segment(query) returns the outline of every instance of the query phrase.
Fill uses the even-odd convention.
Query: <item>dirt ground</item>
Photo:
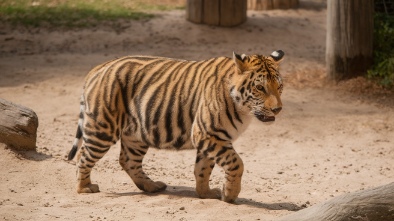
[[[139,21],[124,21],[115,26],[108,24],[95,28],[76,30],[13,27],[0,23],[0,97],[7,100],[32,108],[39,117],[37,152],[15,152],[0,143],[0,220],[265,220],[274,220],[282,216],[342,194],[390,183],[394,178],[394,98],[392,93],[384,91],[361,78],[336,85],[325,81],[325,49],[326,9],[301,8],[297,10],[256,12],[248,11],[248,22],[232,29],[193,24],[185,20],[184,11],[162,12],[155,19]],[[66,156],[72,145],[78,120],[79,100],[84,77],[91,68],[100,63],[123,55],[142,54],[197,60],[220,56],[231,56],[233,52],[249,54],[268,54],[277,49],[283,49],[286,54],[281,71],[287,82],[282,96],[284,107],[274,124],[268,126],[255,120],[249,128],[234,144],[245,164],[241,193],[235,204],[228,204],[218,200],[200,199],[195,193],[194,175],[195,149],[179,152],[150,149],[144,161],[145,171],[154,179],[168,183],[168,190],[157,194],[147,194],[140,191],[118,164],[119,147],[115,146],[95,167],[92,174],[92,180],[100,185],[101,192],[96,194],[77,194],[75,190],[76,179],[75,163],[66,161]],[[211,187],[221,187],[224,180],[224,174],[219,167],[215,167],[211,180]]]

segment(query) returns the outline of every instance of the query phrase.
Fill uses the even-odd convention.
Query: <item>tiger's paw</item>
[[[153,182],[138,184],[136,184],[139,189],[145,191],[145,192],[154,193],[164,191],[167,187],[168,186],[164,183],[160,181],[156,181],[158,182]]]
[[[237,198],[238,197],[231,196],[227,196],[223,194],[221,200],[228,203],[234,203]]]
[[[198,193],[199,197],[205,199],[221,199],[222,195],[221,190],[218,188],[213,188],[215,189],[210,189],[210,190],[204,193]]]
[[[235,201],[238,197],[238,195],[239,191],[235,193],[230,191],[228,188],[227,190],[225,185],[223,185],[223,193],[221,199],[223,201],[229,203],[234,203]]]
[[[97,184],[88,184],[88,185],[81,187],[77,187],[77,192],[80,193],[93,193],[100,192],[99,187]]]

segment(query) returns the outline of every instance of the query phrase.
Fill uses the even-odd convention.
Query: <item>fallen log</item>
[[[0,99],[0,143],[4,143],[9,147],[19,150],[36,150],[36,142],[38,123],[38,118],[35,112],[29,108],[19,105],[13,103],[2,99]]]
[[[318,220],[337,221],[351,221],[355,220],[362,221],[394,221],[394,182],[383,186],[352,193],[345,194],[334,198],[330,200],[299,211],[281,218],[277,221],[314,221]]]

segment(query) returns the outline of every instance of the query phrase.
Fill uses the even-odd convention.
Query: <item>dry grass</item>
[[[85,27],[94,26],[103,21],[115,21],[121,19],[142,19],[154,17],[153,11],[157,11],[179,9],[184,7],[184,1],[178,0],[149,0],[145,1],[141,0],[88,0],[84,1],[76,0],[14,0],[5,0],[0,3],[0,21],[15,24],[19,24],[27,26],[35,26],[72,27]]]

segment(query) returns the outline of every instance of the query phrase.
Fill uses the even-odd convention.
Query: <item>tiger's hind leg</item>
[[[105,155],[112,145],[113,145],[117,142],[112,140],[112,138],[108,137],[99,137],[102,139],[106,139],[109,141],[100,140],[102,141],[95,141],[91,138],[84,138],[77,161],[77,193],[94,193],[99,192],[99,186],[96,184],[92,184],[90,176],[92,168],[93,168],[97,161],[101,159]]]
[[[121,150],[120,155],[119,162],[122,167],[128,174],[139,189],[151,193],[163,191],[165,190],[167,186],[165,183],[158,181],[156,182],[151,180],[144,172],[142,166],[142,162],[145,155],[148,150],[149,146],[143,145],[137,142],[133,142],[131,138],[123,135],[121,139]]]

